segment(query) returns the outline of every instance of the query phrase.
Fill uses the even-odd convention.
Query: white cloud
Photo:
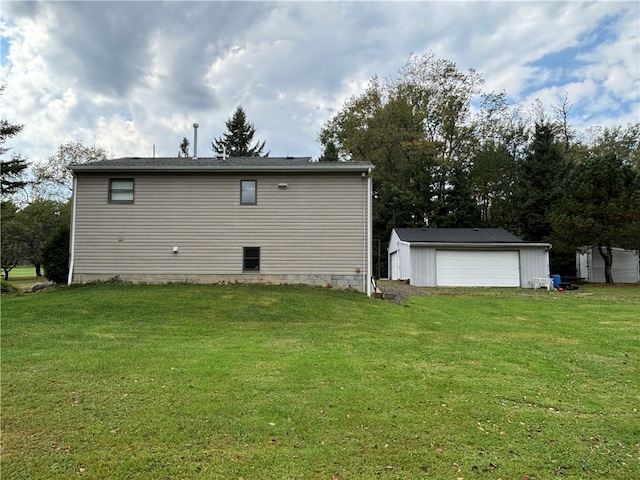
[[[266,139],[271,155],[320,155],[316,137],[320,129],[350,96],[362,93],[373,74],[383,78],[394,77],[410,55],[430,52],[455,62],[461,70],[473,68],[485,77],[485,91],[506,91],[510,98],[527,104],[539,97],[545,107],[560,103],[567,92],[580,127],[597,121],[612,125],[640,121],[638,27],[640,8],[632,2],[468,2],[111,2],[10,2],[3,5],[0,34],[11,46],[1,68],[1,82],[8,85],[1,99],[4,117],[27,126],[13,142],[15,149],[32,159],[47,158],[64,141],[78,139],[87,144],[100,143],[118,156],[148,156],[156,145],[157,155],[175,155],[182,137],[193,138],[192,122],[199,122],[199,155],[210,153],[210,141],[224,132],[224,122],[241,103],[257,130],[257,139]],[[581,48],[600,21],[613,17],[615,34],[587,48]],[[546,59],[566,51],[575,56],[565,65],[549,65]]]

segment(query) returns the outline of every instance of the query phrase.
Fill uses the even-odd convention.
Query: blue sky
[[[572,106],[570,122],[578,130],[640,122],[640,8],[637,2],[493,2],[489,1],[447,2],[44,2],[4,1],[0,15],[0,83],[8,85],[1,99],[3,118],[25,124],[25,130],[8,145],[35,162],[54,154],[59,145],[71,139],[105,146],[116,156],[151,156],[154,145],[157,155],[176,155],[182,137],[192,138],[192,122],[199,122],[199,154],[209,151],[210,141],[224,132],[224,122],[241,103],[257,130],[257,138],[266,140],[271,155],[319,156],[321,148],[315,139],[322,126],[353,95],[361,94],[373,75],[383,78],[395,76],[411,54],[435,53],[436,57],[454,61],[462,72],[472,67],[484,77],[486,91],[506,91],[510,100],[526,109],[537,101],[549,111],[566,97]]]

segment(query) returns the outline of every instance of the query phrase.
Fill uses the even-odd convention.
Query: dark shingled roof
[[[128,171],[166,171],[170,172],[189,171],[235,171],[239,170],[266,171],[363,171],[374,166],[369,162],[315,162],[309,157],[228,157],[224,159],[220,157],[200,157],[196,158],[188,157],[126,157],[106,160],[71,166],[71,169],[75,172]]]
[[[401,241],[412,243],[519,243],[517,242],[527,243],[512,234],[501,228],[396,228],[395,230]]]

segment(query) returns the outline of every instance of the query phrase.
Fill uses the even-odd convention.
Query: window
[[[257,180],[241,180],[241,205],[255,205],[257,202]]]
[[[134,179],[128,178],[114,178],[109,180],[109,203],[134,203]]]
[[[260,271],[260,247],[243,247],[243,272]]]

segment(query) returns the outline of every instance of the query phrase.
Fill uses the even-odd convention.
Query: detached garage
[[[536,278],[549,278],[549,252],[551,245],[547,243],[526,242],[500,228],[398,228],[393,230],[389,246],[389,277],[394,280],[408,280],[411,285],[424,286],[533,287]]]

